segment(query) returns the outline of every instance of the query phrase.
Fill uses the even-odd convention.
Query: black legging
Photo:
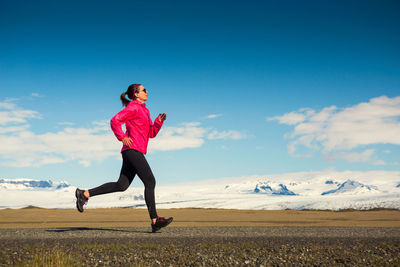
[[[145,196],[145,200],[149,213],[151,219],[157,218],[157,214],[155,204],[155,198],[154,191],[156,182],[154,176],[148,163],[143,153],[133,149],[129,149],[122,152],[123,163],[122,166],[120,176],[117,182],[112,182],[106,183],[98,187],[89,190],[90,197],[98,195],[110,193],[115,192],[125,191],[129,186],[133,180],[136,174],[137,174],[144,184],[145,188],[144,192]]]

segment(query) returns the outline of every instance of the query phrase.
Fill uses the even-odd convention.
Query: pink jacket
[[[145,103],[139,102],[141,101],[133,100],[123,109],[112,118],[110,123],[112,130],[119,141],[122,141],[124,137],[129,137],[133,140],[131,148],[123,145],[121,152],[128,149],[134,149],[146,154],[149,138],[154,138],[157,134],[161,128],[163,124],[159,119],[155,119],[154,124],[153,124],[151,119],[149,110],[146,108]],[[123,132],[121,126],[126,122],[126,133]]]

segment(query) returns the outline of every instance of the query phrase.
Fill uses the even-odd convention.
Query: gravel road
[[[134,228],[67,228],[21,229],[0,229],[0,266],[21,265],[43,265],[108,266],[176,266],[180,265],[193,266],[300,266],[309,265],[332,266],[360,265],[383,266],[400,266],[400,228],[366,227],[169,227],[157,233],[150,233],[150,228],[138,227]]]
[[[16,240],[23,239],[56,239],[54,240],[73,238],[124,238],[154,240],[161,240],[165,238],[194,238],[208,240],[212,239],[247,238],[264,237],[262,238],[277,237],[281,238],[286,237],[310,238],[308,237],[321,238],[329,237],[334,238],[400,238],[400,228],[378,227],[244,227],[236,226],[234,227],[168,227],[163,229],[156,233],[151,233],[151,228],[142,227],[126,228],[93,228],[79,227],[32,229],[0,229],[0,240],[12,239]]]

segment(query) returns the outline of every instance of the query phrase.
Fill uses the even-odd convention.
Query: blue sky
[[[150,4],[136,1],[0,1],[0,115],[0,177],[64,180],[81,187],[89,187],[118,179],[121,165],[120,147],[109,127],[109,121],[122,107],[118,96],[132,83],[142,83],[149,91],[148,107],[154,120],[159,113],[167,112],[167,119],[160,134],[151,144],[147,158],[159,184],[223,177],[332,169],[339,170],[399,170],[400,118],[400,4],[395,1],[154,1]]]

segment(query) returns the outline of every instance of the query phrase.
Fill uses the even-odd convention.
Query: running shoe
[[[167,226],[168,225],[173,221],[173,217],[167,218],[161,217],[157,217],[156,223],[155,224],[151,224],[152,230],[153,234],[154,233],[162,228]]]
[[[75,194],[76,198],[77,198],[76,202],[76,206],[79,212],[83,212],[83,206],[87,203],[88,199],[88,198],[85,197],[84,194],[85,191],[78,188],[77,187]]]

